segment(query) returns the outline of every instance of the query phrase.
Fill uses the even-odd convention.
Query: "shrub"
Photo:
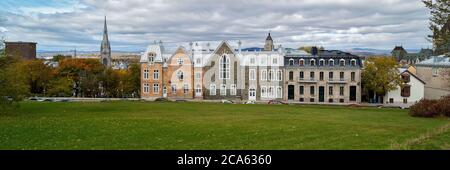
[[[450,95],[442,98],[438,100],[433,100],[423,99],[421,100],[417,103],[410,107],[410,109],[409,113],[411,116],[418,117],[428,117],[445,116],[450,117]]]

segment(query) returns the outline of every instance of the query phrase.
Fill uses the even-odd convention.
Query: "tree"
[[[431,15],[429,23],[429,28],[434,34],[428,36],[432,41],[435,48],[435,53],[438,55],[450,52],[449,51],[450,45],[450,0],[423,0],[423,2],[428,9],[429,7]]]
[[[59,97],[68,97],[72,95],[72,92],[73,82],[70,78],[64,77],[55,77],[55,78],[51,80],[49,84],[49,88],[48,93],[47,91],[48,96]]]
[[[0,104],[3,108],[13,105],[11,104],[17,103],[22,100],[26,97],[29,91],[29,87],[27,83],[26,74],[23,69],[21,69],[22,65],[21,61],[18,57],[10,56],[5,55],[3,51],[0,55]]]
[[[40,94],[44,93],[45,97],[45,93],[49,86],[50,81],[53,79],[55,73],[54,69],[50,66],[45,64],[43,60],[26,60],[28,61],[24,61],[22,65],[22,69],[27,73],[26,76],[27,79],[30,87],[30,93],[33,94]]]
[[[377,94],[382,95],[392,90],[397,89],[398,86],[402,85],[402,80],[398,70],[398,65],[394,57],[369,57],[364,63],[364,69],[362,72],[362,79],[363,87],[365,88],[366,92],[370,91],[374,91],[374,101],[376,101]]]
[[[54,56],[53,57],[52,61],[58,62],[63,59],[70,58],[72,57],[69,55],[65,55],[59,54]]]

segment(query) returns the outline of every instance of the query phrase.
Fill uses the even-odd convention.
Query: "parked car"
[[[233,104],[234,102],[230,100],[223,100],[220,102],[224,103]]]
[[[283,104],[287,105],[288,103],[282,101],[276,100],[271,100],[267,103],[270,104]]]

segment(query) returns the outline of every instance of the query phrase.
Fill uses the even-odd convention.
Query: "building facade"
[[[424,97],[427,99],[438,99],[442,97],[450,94],[450,60],[448,56],[442,55],[440,56],[434,56],[417,64],[416,63],[416,68],[417,76],[425,82],[425,88]]]
[[[425,82],[419,78],[413,73],[409,71],[409,69],[402,68],[398,70],[400,71],[399,72],[403,82],[402,86],[398,86],[395,90],[392,90],[386,93],[386,94],[383,101],[387,104],[397,106],[401,106],[408,107],[414,104],[424,98],[425,84]]]
[[[6,55],[13,56],[17,56],[27,60],[31,60],[36,59],[36,44],[38,43],[32,42],[5,42],[5,51]]]

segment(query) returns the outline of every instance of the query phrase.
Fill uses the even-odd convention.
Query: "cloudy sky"
[[[276,44],[281,44],[286,47],[297,47],[307,45],[318,45],[323,46],[327,49],[347,49],[361,47],[380,49],[392,49],[394,45],[402,45],[409,49],[413,49],[432,46],[425,38],[430,32],[428,28],[428,22],[429,12],[419,0],[269,0],[0,0],[0,37],[4,37],[8,41],[31,41],[38,42],[38,50],[69,50],[75,47],[80,50],[99,50],[102,37],[103,19],[106,14],[108,21],[108,29],[113,50],[119,51],[142,50],[150,43],[161,40],[170,46],[183,45],[190,41],[213,41],[228,40],[234,42],[241,39],[244,47],[263,46],[265,38],[270,30]]]

